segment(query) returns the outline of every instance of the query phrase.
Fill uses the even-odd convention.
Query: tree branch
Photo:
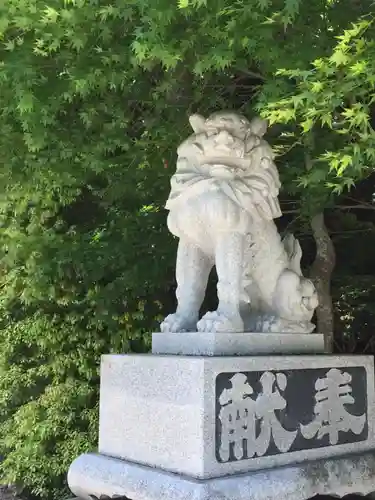
[[[336,209],[343,210],[351,210],[356,209],[375,210],[375,206],[369,205],[336,205],[330,209],[334,210]],[[299,213],[300,209],[293,209],[291,210],[287,210],[283,211],[283,214],[292,214]]]
[[[324,210],[312,217],[310,223],[316,246],[316,257],[311,269],[311,278],[315,285],[318,294],[319,304],[316,311],[318,332],[324,334],[325,351],[329,353],[333,352],[334,328],[334,324],[333,305],[331,293],[331,278],[336,262],[336,258],[335,249],[329,233],[325,223]],[[305,156],[305,166],[308,171],[312,168],[312,160],[307,150]],[[310,138],[312,143],[312,135]]]

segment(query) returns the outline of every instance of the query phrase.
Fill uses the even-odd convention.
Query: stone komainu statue
[[[205,332],[290,332],[307,333],[313,331],[312,316],[318,304],[316,291],[311,281],[303,277],[300,269],[301,249],[299,243],[291,234],[281,240],[273,219],[281,216],[278,198],[280,182],[271,147],[263,138],[267,127],[267,123],[258,117],[249,122],[245,117],[233,113],[219,112],[206,119],[199,115],[190,116],[190,122],[194,133],[179,146],[176,171],[171,180],[171,192],[167,202],[169,230],[179,238],[176,269],[178,307],[175,313],[168,316],[161,325],[161,331],[168,332],[198,331]],[[199,319],[199,310],[203,300],[210,271],[215,264],[218,277],[218,308]]]

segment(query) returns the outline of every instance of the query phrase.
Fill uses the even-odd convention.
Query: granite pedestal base
[[[366,495],[375,491],[375,453],[367,453],[348,457],[329,459],[292,466],[232,476],[227,478],[203,480],[195,480],[128,462],[100,455],[90,454],[80,456],[71,466],[68,475],[68,483],[73,493],[79,498],[92,500],[91,495],[99,498],[104,495],[109,498],[124,497],[133,500],[306,500],[316,495],[329,495],[341,497],[350,494]]]
[[[372,356],[308,355],[258,355],[216,356],[206,355],[106,355],[102,357],[100,399],[99,454],[83,455],[73,462],[68,475],[69,485],[73,493],[82,498],[105,495],[109,497],[124,496],[132,500],[285,500],[303,500],[318,494],[332,494],[341,496],[351,493],[366,494],[375,491],[375,453],[368,450],[375,450],[375,407],[374,362]]]

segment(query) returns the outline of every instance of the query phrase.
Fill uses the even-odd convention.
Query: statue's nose
[[[233,143],[233,138],[229,133],[228,131],[224,130],[223,130],[218,134],[217,141],[220,142],[222,141],[228,143]]]

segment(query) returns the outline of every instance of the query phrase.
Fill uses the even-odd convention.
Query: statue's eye
[[[203,146],[201,144],[194,142],[193,145],[193,147],[200,151],[201,152],[203,152]]]

